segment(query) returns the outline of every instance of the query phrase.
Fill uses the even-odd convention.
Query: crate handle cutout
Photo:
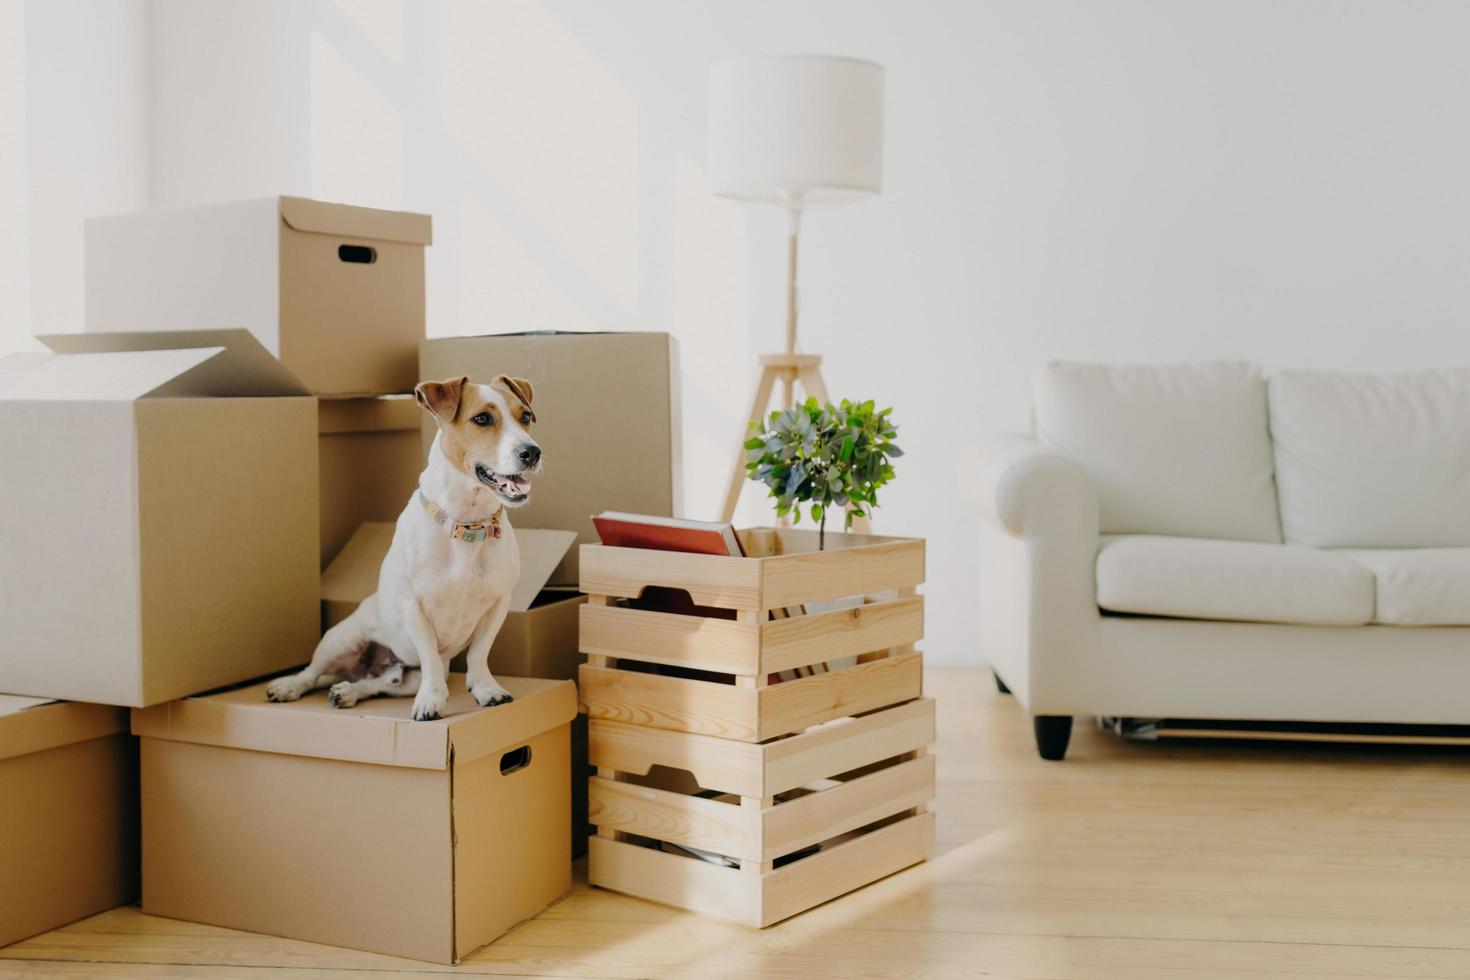
[[[500,770],[503,777],[527,768],[531,761],[531,749],[528,744],[503,754],[500,761]]]
[[[373,264],[378,256],[374,248],[367,246],[342,244],[338,247],[338,257],[343,263],[366,264]]]

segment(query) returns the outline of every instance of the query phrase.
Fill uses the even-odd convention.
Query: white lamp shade
[[[882,192],[882,166],[884,71],[879,64],[854,58],[814,55],[768,55],[725,60],[712,66],[709,96],[708,164],[712,188],[716,194],[737,199],[768,202],[796,208],[843,203]]]

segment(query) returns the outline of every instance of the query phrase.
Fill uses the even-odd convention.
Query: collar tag
[[[416,493],[425,511],[432,520],[447,530],[451,538],[469,543],[478,543],[490,538],[499,539],[502,535],[500,517],[504,510],[503,506],[496,511],[488,521],[476,522],[457,522],[441,507],[426,497],[421,489]]]

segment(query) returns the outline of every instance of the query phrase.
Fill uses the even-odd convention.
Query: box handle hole
[[[500,759],[500,770],[502,775],[508,775],[526,768],[531,762],[531,746],[526,745],[505,753]]]
[[[372,247],[357,245],[349,245],[345,244],[339,246],[338,251],[339,258],[343,263],[371,264],[376,261],[376,250]]]

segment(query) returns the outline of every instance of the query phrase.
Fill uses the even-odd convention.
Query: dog
[[[343,709],[373,695],[414,696],[412,719],[419,721],[441,718],[448,698],[448,664],[459,652],[467,653],[467,688],[480,706],[493,706],[513,700],[488,669],[488,653],[507,615],[511,593],[520,573],[519,550],[506,512],[526,504],[531,489],[528,475],[541,471],[541,448],[531,435],[533,388],[527,380],[501,375],[491,384],[472,384],[467,377],[419,384],[415,390],[416,401],[434,418],[438,429],[416,491],[398,518],[390,549],[381,566],[377,592],[322,637],[306,669],[274,680],[266,689],[269,701],[289,702],[329,684],[331,704]]]

